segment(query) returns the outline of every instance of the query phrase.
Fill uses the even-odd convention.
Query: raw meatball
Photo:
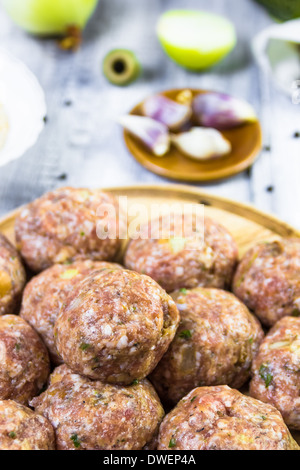
[[[97,234],[101,227],[111,226],[116,224],[118,229],[118,205],[114,197],[99,190],[95,190],[68,188],[62,188],[46,194],[23,209],[16,221],[15,231],[17,244],[25,261],[33,271],[38,272],[47,268],[54,264],[79,259],[89,258],[93,260],[106,261],[114,258],[120,247],[120,241],[116,234],[112,234],[112,238],[100,239]]]
[[[47,391],[40,396],[32,400],[31,405],[40,413],[50,420],[55,429],[57,448],[63,450],[140,450],[148,443],[152,441],[158,433],[159,426],[164,416],[164,412],[155,390],[147,380],[128,387],[104,384],[99,381],[93,381],[71,372],[65,365],[56,369],[52,375],[50,385]]]
[[[174,410],[166,416],[161,426],[158,444],[158,450],[299,450],[299,447],[292,437],[279,412],[273,407],[252,398],[243,395],[239,392],[226,386],[219,387],[205,387],[195,389],[182,399]]]
[[[234,295],[218,289],[202,288],[196,288],[189,291],[185,289],[176,292],[172,295],[180,312],[181,322],[173,342],[153,373],[151,379],[162,400],[170,404],[175,404],[191,390],[198,386],[219,385],[229,385],[235,388],[239,388],[248,380],[252,361],[258,351],[259,345],[264,335],[260,324],[248,310]]]
[[[238,251],[235,241],[226,229],[211,219],[206,218],[201,230],[195,225],[195,221],[187,220],[190,224],[186,227],[185,238],[181,238],[176,235],[178,228],[186,224],[184,216],[171,222],[170,228],[168,219],[161,218],[150,223],[148,227],[141,230],[147,232],[153,238],[130,240],[125,257],[125,264],[127,268],[148,275],[159,283],[168,293],[181,288],[191,288],[199,286],[225,288],[230,286],[238,255]],[[155,239],[153,235],[161,228],[160,239]]]
[[[300,430],[300,322],[300,318],[286,317],[278,322],[269,333],[261,345],[257,356],[252,366],[253,377],[250,387],[250,395],[264,402],[269,403],[276,407],[281,413],[287,425],[293,429]]]
[[[0,450],[55,450],[55,436],[53,427],[47,419],[22,405],[10,400],[0,401]]]
[[[68,299],[68,304],[61,311],[56,322],[55,329],[56,346],[64,361],[72,370],[88,377],[110,383],[130,384],[136,379],[140,380],[147,376],[155,367],[169,346],[174,337],[179,321],[179,314],[174,302],[157,283],[148,277],[126,270],[112,269],[97,272],[91,275],[76,286]]]
[[[0,233],[0,315],[11,314],[15,313],[20,304],[22,292],[25,284],[26,278],[25,271],[18,254],[16,250],[6,238]]]
[[[84,261],[77,261],[70,265],[54,265],[33,278],[27,285],[24,291],[20,315],[39,333],[48,349],[53,363],[58,364],[63,362],[57,351],[54,339],[54,326],[61,307],[66,304],[68,295],[74,288],[75,284],[94,271],[106,269],[122,269],[118,265],[110,263],[86,260]]]
[[[0,316],[0,399],[12,399],[22,404],[27,404],[30,399],[40,392],[47,380],[50,372],[49,359],[46,348],[37,334],[27,322],[18,316],[10,315]]]
[[[233,288],[235,293],[260,319],[267,326],[272,326],[280,319],[285,316],[294,315],[300,315],[300,239],[280,239],[282,240],[266,243],[259,243],[247,252],[243,258],[238,268],[234,279]]]

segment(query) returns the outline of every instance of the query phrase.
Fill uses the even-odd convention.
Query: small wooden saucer
[[[139,163],[152,172],[164,177],[178,181],[195,182],[203,182],[214,181],[230,177],[245,170],[253,164],[259,153],[262,147],[262,134],[261,127],[259,122],[246,124],[221,133],[232,143],[232,152],[225,157],[204,162],[200,162],[188,158],[173,146],[168,154],[162,158],[156,157],[138,140],[126,131],[124,133],[125,142],[130,152]],[[161,94],[175,100],[177,95],[184,89],[175,89],[166,91]],[[131,112],[131,114],[142,115],[141,109],[143,103],[139,103]],[[192,89],[193,96],[208,91]]]

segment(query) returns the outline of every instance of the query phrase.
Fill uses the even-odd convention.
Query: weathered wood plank
[[[0,215],[38,196],[47,190],[63,184],[97,186],[112,186],[139,183],[163,183],[165,180],[143,169],[128,153],[122,141],[122,134],[115,121],[120,114],[125,113],[148,94],[163,89],[174,87],[199,87],[223,90],[248,99],[257,109],[262,121],[265,144],[271,148],[263,152],[250,173],[244,173],[226,181],[205,186],[204,190],[244,202],[253,202],[258,208],[275,213],[288,222],[300,228],[299,206],[300,202],[300,186],[298,182],[300,166],[300,140],[292,137],[296,130],[300,130],[299,107],[290,103],[256,67],[250,52],[250,42],[254,35],[270,24],[271,20],[262,8],[250,0],[213,0],[209,3],[203,0],[186,0],[183,5],[188,8],[200,8],[224,14],[235,22],[240,39],[237,48],[222,64],[203,74],[193,74],[179,68],[165,57],[155,36],[155,24],[160,13],[170,8],[181,8],[182,0],[100,0],[99,8],[85,33],[83,46],[77,54],[70,54],[60,51],[54,42],[49,40],[38,40],[25,34],[12,24],[4,13],[0,10],[0,35],[1,45],[23,60],[38,77],[46,93],[48,108],[48,122],[37,144],[19,160],[0,169]],[[116,47],[126,47],[135,50],[144,67],[144,73],[137,83],[125,89],[108,84],[101,72],[101,63],[106,52]]]

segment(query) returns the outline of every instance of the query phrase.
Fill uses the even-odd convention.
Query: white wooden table
[[[266,12],[251,0],[154,0],[100,0],[99,6],[84,35],[84,42],[79,52],[71,54],[59,50],[54,41],[37,39],[27,35],[13,25],[4,12],[0,10],[0,44],[25,62],[37,76],[45,91],[48,105],[48,122],[36,145],[20,159],[0,169],[0,211],[1,215],[55,187],[68,184],[77,186],[104,187],[142,183],[172,183],[149,172],[141,167],[126,150],[119,127],[115,123],[116,117],[126,112],[149,93],[173,87],[194,87],[214,89],[236,94],[250,101],[256,108],[262,121],[265,149],[251,171],[222,182],[203,186],[204,190],[230,198],[252,203],[262,210],[275,213],[286,221],[300,228],[300,140],[293,137],[295,132],[300,130],[300,106],[293,105],[289,99],[278,91],[256,66],[252,58],[249,45],[252,37],[272,22]],[[160,13],[171,8],[200,8],[226,15],[235,23],[240,39],[235,50],[226,60],[211,71],[201,74],[193,74],[181,69],[165,57],[156,38],[155,26]],[[145,71],[139,81],[127,88],[119,88],[108,84],[101,71],[102,59],[109,50],[120,47],[126,47],[136,51]]]

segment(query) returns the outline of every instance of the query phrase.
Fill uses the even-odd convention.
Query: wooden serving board
[[[244,253],[255,243],[259,241],[273,239],[280,237],[300,237],[300,232],[274,216],[266,214],[248,205],[211,195],[193,187],[182,185],[140,185],[135,186],[110,188],[105,188],[105,191],[111,192],[116,196],[127,196],[128,208],[137,203],[145,204],[149,208],[152,203],[160,204],[177,202],[203,204],[205,207],[204,211],[205,215],[215,219],[226,227],[231,233],[237,241],[240,251],[240,256]],[[17,209],[0,220],[0,231],[5,235],[14,243],[14,221],[21,209]]]
[[[148,209],[152,203],[160,204],[176,202],[202,204],[205,206],[204,212],[206,216],[213,218],[225,226],[232,234],[237,242],[241,255],[246,251],[254,244],[259,241],[277,239],[281,237],[300,237],[300,232],[274,216],[266,214],[248,205],[211,195],[195,188],[183,185],[144,185],[142,186],[135,186],[112,188],[105,188],[105,191],[111,192],[117,197],[122,197],[126,196],[128,199],[128,208],[137,203],[145,204]],[[14,243],[14,225],[15,219],[21,209],[17,209],[0,220],[0,232],[4,234]],[[296,432],[292,434],[300,445],[300,432]],[[243,393],[248,393],[246,388]]]

